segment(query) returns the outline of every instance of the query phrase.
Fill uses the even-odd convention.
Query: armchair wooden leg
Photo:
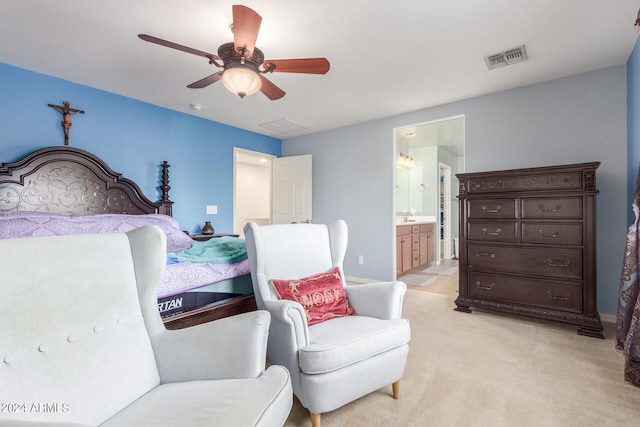
[[[310,413],[312,427],[320,427],[321,425],[321,414]]]
[[[392,384],[392,390],[393,398],[397,400],[399,398],[399,394],[400,382],[399,380]]]

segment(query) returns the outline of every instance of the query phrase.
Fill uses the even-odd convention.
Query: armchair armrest
[[[278,333],[272,334],[272,339],[277,339],[274,337],[286,337],[290,336],[295,340],[294,344],[296,350],[309,344],[309,334],[306,314],[301,304],[294,301],[284,300],[264,300],[265,307],[270,313],[273,319],[272,328],[278,329]],[[279,345],[288,345],[285,343],[279,343]]]
[[[400,281],[394,281],[392,282],[383,282],[352,285],[345,286],[345,291],[352,307],[358,315],[368,316],[383,319],[397,319],[401,317],[404,296],[407,288],[405,283]]]
[[[265,371],[267,341],[271,315],[266,310],[252,312],[245,313],[179,330],[164,330],[151,336],[152,343],[162,383],[196,380],[239,378],[255,378]]]

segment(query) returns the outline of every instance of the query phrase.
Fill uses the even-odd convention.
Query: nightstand
[[[225,236],[234,237],[239,237],[239,235],[237,234],[223,233],[218,233],[214,234],[206,235],[200,234],[190,235],[191,238],[196,241],[207,241],[211,239],[212,238],[217,238]]]

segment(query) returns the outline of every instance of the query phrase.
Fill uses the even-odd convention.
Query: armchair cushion
[[[291,390],[288,370],[280,366],[270,366],[260,377],[256,378],[218,380],[219,381],[192,381],[162,384],[105,422],[99,427],[112,427],[135,426],[139,427],[190,426],[257,426],[272,427],[274,420],[285,420],[291,409]]]
[[[354,315],[354,311],[349,302],[343,286],[343,281],[338,266],[328,272],[316,274],[305,278],[286,280],[274,279],[270,281],[278,298],[299,302],[303,307],[306,314],[308,325],[312,325],[339,317]]]
[[[410,340],[410,328],[408,320],[404,319],[385,320],[363,316],[351,316],[331,320],[309,327],[310,344],[299,349],[299,362],[301,371],[308,374],[317,374],[337,370],[400,346],[407,344]]]

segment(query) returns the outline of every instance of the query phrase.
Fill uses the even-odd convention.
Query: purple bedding
[[[140,215],[106,214],[84,215],[54,214],[40,211],[18,212],[0,212],[0,239],[73,234],[99,234],[113,232],[125,232],[147,224],[159,226],[164,232],[167,238],[167,253],[178,253],[191,247],[194,242],[190,237],[180,230],[178,223],[173,218],[166,215],[154,214]],[[193,263],[189,262],[171,263],[166,266],[158,291],[158,298],[171,296],[206,285],[249,274],[248,259],[237,262],[224,264]]]
[[[248,259],[239,262],[224,264],[214,264],[182,262],[180,263],[167,265],[157,292],[158,298],[161,298],[175,295],[209,284],[219,282],[227,279],[236,278],[250,273]]]
[[[191,238],[180,230],[178,223],[170,216],[157,214],[137,215],[113,214],[80,215],[58,214],[37,211],[21,212],[11,211],[0,213],[0,239],[75,234],[99,234],[113,232],[126,232],[144,225],[157,225],[163,230],[167,238],[167,252],[178,252],[189,248],[193,242]]]

